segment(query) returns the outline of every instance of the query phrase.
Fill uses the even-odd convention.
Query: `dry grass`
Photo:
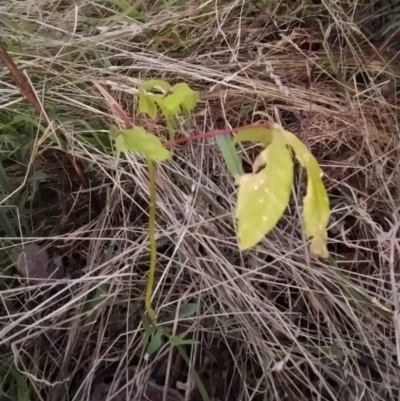
[[[37,116],[22,99],[4,66],[0,67],[1,98],[0,135],[1,159],[12,190],[18,190],[7,217],[13,222],[16,238],[2,241],[3,272],[0,283],[0,390],[19,400],[87,400],[89,387],[98,371],[112,364],[120,372],[134,366],[135,375],[126,388],[137,398],[150,377],[162,383],[168,370],[171,389],[182,383],[194,384],[186,363],[170,355],[168,346],[148,361],[143,358],[146,340],[141,318],[148,260],[147,217],[148,185],[145,162],[133,155],[118,163],[112,155],[107,130],[115,120],[93,82],[102,84],[139,124],[141,118],[135,114],[138,84],[144,79],[160,77],[174,81],[182,80],[201,91],[201,103],[193,122],[182,129],[181,135],[265,119],[279,122],[303,138],[323,166],[333,208],[330,232],[330,263],[311,259],[298,218],[304,183],[299,171],[293,202],[283,221],[255,250],[239,253],[233,216],[236,189],[214,140],[187,144],[176,151],[173,161],[157,166],[158,198],[157,234],[159,261],[154,303],[160,320],[173,316],[166,325],[200,342],[189,350],[191,371],[198,372],[211,400],[393,400],[399,397],[400,334],[398,327],[399,144],[398,85],[400,66],[398,42],[376,51],[398,24],[399,4],[389,1],[375,2],[247,1],[123,1],[1,0],[0,33],[17,65],[28,75],[43,106],[56,123],[42,130]],[[19,243],[41,243],[63,258],[69,277],[56,292],[16,279],[7,255]],[[84,163],[95,194],[103,205],[102,215],[92,218],[89,192],[82,189],[53,134],[57,125],[67,134],[67,150]],[[178,321],[175,311],[185,302],[198,302],[197,314]],[[245,163],[251,162],[252,152],[242,150]],[[28,181],[37,172],[45,173],[41,180]],[[198,394],[186,392],[187,399],[197,399]]]

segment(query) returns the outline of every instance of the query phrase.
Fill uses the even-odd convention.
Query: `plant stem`
[[[154,325],[156,319],[154,311],[151,304],[152,300],[153,290],[154,286],[155,276],[157,257],[157,253],[155,235],[155,222],[156,200],[156,193],[155,170],[153,162],[151,159],[147,158],[147,163],[149,178],[149,188],[150,192],[149,209],[149,229],[148,229],[150,248],[150,265],[145,298],[145,308],[149,317]]]
[[[210,138],[222,135],[228,135],[244,129],[259,128],[271,129],[272,124],[268,123],[256,123],[254,124],[246,125],[234,128],[220,130],[216,130],[210,131],[187,137],[182,137],[175,140],[167,141],[163,144],[168,147],[188,142],[203,139]]]

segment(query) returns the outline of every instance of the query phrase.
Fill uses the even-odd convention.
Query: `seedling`
[[[325,258],[329,256],[327,248],[327,228],[330,211],[327,192],[322,180],[322,171],[317,161],[309,150],[295,135],[276,124],[262,124],[210,132],[190,137],[175,139],[175,134],[180,116],[189,117],[196,106],[199,98],[198,92],[194,91],[184,82],[172,86],[164,80],[149,80],[139,87],[139,112],[154,121],[163,115],[170,135],[170,141],[163,143],[154,133],[148,132],[142,127],[135,126],[120,130],[115,127],[111,128],[110,133],[118,153],[133,151],[146,157],[148,166],[150,194],[149,215],[149,238],[151,253],[150,267],[145,300],[146,311],[151,321],[155,323],[155,314],[151,304],[156,264],[155,217],[156,195],[154,161],[163,162],[173,157],[170,148],[179,143],[224,135],[236,134],[233,140],[233,145],[242,142],[251,142],[259,144],[263,148],[255,160],[252,174],[242,174],[236,179],[239,185],[235,215],[238,223],[238,231],[239,249],[244,250],[254,247],[274,228],[283,215],[289,203],[293,181],[293,154],[307,173],[307,190],[303,206],[303,222],[306,235],[311,239],[311,251],[314,255]],[[227,162],[228,166],[234,164],[231,157]],[[242,169],[235,168],[236,173]],[[159,334],[154,341],[159,340]]]

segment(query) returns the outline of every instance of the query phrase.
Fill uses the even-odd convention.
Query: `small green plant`
[[[191,339],[185,339],[180,335],[174,335],[170,333],[162,326],[156,327],[152,326],[147,316],[143,315],[142,318],[142,324],[146,334],[147,339],[149,340],[146,350],[146,358],[158,351],[164,344],[166,339],[172,346],[179,348],[184,345],[194,345],[199,342]],[[196,313],[198,309],[198,305],[195,303],[188,303],[183,305],[179,308],[178,313],[174,313],[170,318],[170,320],[174,320],[176,318],[181,319],[190,317]]]
[[[155,214],[156,196],[154,161],[164,161],[171,158],[171,153],[162,143],[160,139],[152,133],[148,132],[142,127],[134,126],[129,128],[120,130],[116,127],[111,127],[110,134],[115,142],[115,147],[118,153],[131,151],[139,153],[146,157],[148,166],[150,194],[149,217],[149,238],[151,254],[148,280],[145,299],[145,307],[150,319],[155,322],[155,314],[151,304],[156,266]],[[155,120],[160,112],[164,115],[170,136],[173,139],[175,135],[175,129],[178,116],[183,112],[188,118],[192,110],[196,107],[199,96],[198,92],[193,91],[189,86],[184,83],[179,83],[173,86],[162,80],[151,80],[145,82],[139,89],[139,112]],[[127,121],[126,115],[124,120]]]
[[[164,80],[148,80],[139,89],[139,112],[147,115],[152,119],[156,119],[159,111],[164,115],[171,140],[174,139],[177,125],[177,118],[180,113],[184,113],[186,117],[190,117],[190,114],[196,106],[199,98],[199,93],[193,90],[185,83],[178,83],[172,86]]]
[[[164,80],[149,80],[139,87],[139,113],[144,114],[154,122],[162,115],[165,119],[170,136],[170,141],[164,143],[153,133],[146,131],[143,127],[135,126],[124,129],[110,128],[110,134],[114,141],[118,154],[131,151],[139,153],[146,157],[148,166],[150,194],[149,215],[149,238],[151,253],[150,266],[145,301],[146,311],[151,321],[155,323],[155,314],[151,304],[156,266],[155,219],[156,192],[154,162],[162,162],[172,158],[170,148],[178,143],[236,133],[232,145],[242,142],[253,142],[261,145],[263,149],[254,161],[252,174],[240,174],[237,180],[239,185],[237,203],[235,216],[238,222],[239,247],[243,250],[253,247],[277,225],[289,203],[293,181],[293,153],[299,162],[307,171],[307,193],[304,200],[303,211],[303,221],[305,233],[311,240],[311,250],[314,255],[325,258],[329,256],[327,248],[327,228],[330,211],[327,192],[322,180],[322,172],[317,161],[309,150],[295,135],[276,124],[258,124],[234,129],[214,131],[190,137],[175,139],[179,115],[189,117],[196,106],[199,98],[198,92],[194,91],[184,82],[172,86]],[[122,120],[126,122],[129,118],[124,114]],[[236,173],[242,169],[235,168]],[[154,340],[158,341],[159,333]],[[122,109],[118,106],[120,114]],[[230,164],[233,164],[230,156]]]

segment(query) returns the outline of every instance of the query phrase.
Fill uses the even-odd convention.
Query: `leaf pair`
[[[157,328],[152,326],[150,321],[146,315],[142,315],[142,321],[143,327],[146,333],[146,336],[149,341],[147,345],[146,352],[147,357],[153,354],[159,350],[164,344],[164,340],[167,338],[171,345],[177,347],[184,345],[194,345],[198,343],[198,341],[190,339],[186,339],[181,336],[177,335],[172,335],[165,329],[161,327]],[[188,303],[181,306],[178,312],[178,318],[185,318],[189,317],[193,315],[197,312],[198,308],[198,303]],[[173,315],[175,316],[175,312]]]
[[[162,144],[161,140],[155,135],[144,130],[143,128],[135,126],[134,128],[119,130],[115,127],[111,127],[110,132],[110,136],[115,140],[115,147],[118,152],[124,152],[132,151],[137,152],[152,160],[159,161],[164,161],[171,158],[171,153]]]
[[[289,202],[293,180],[293,163],[291,154],[288,146],[292,149],[301,165],[306,168],[308,179],[306,196],[304,200],[303,213],[304,226],[307,237],[312,238],[311,245],[311,253],[325,258],[329,256],[326,246],[327,238],[327,228],[330,213],[329,202],[326,190],[321,178],[322,172],[317,161],[304,144],[294,135],[277,124],[273,124],[273,129],[259,128],[246,129],[238,133],[234,140],[234,143],[246,141],[262,143],[266,147],[255,160],[253,168],[253,174],[245,174],[240,178],[236,214],[238,221],[238,233],[241,249],[247,249],[257,244],[278,222],[282,216]],[[259,167],[264,167],[259,171]]]
[[[172,86],[167,82],[162,80],[149,80],[142,84],[139,89],[139,112],[147,115],[153,119],[157,117],[158,108],[160,109],[166,119],[167,125],[172,138],[174,135],[175,119],[179,113],[184,112],[188,117],[195,107],[199,98],[199,94],[197,91],[193,91],[186,83],[179,83]]]
[[[146,356],[147,358],[151,355],[158,351],[164,344],[164,339],[167,338],[172,346],[176,347],[186,345],[194,345],[198,344],[198,341],[190,339],[185,339],[180,336],[176,336],[170,335],[164,330],[159,330],[154,333],[149,342],[146,349]]]

